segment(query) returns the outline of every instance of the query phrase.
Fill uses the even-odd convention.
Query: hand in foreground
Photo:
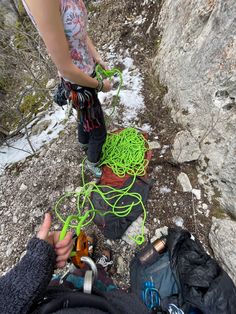
[[[68,232],[63,240],[59,241],[60,231],[54,231],[50,232],[49,230],[51,226],[51,216],[49,213],[45,213],[44,221],[40,227],[40,228],[37,235],[38,238],[44,240],[50,244],[54,249],[57,256],[56,259],[56,267],[59,268],[63,268],[65,265],[72,249],[73,245],[72,237],[72,233]]]

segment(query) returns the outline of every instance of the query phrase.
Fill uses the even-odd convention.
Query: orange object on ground
[[[102,167],[102,176],[99,182],[100,185],[104,185],[111,186],[116,188],[120,188],[124,187],[125,183],[131,176],[127,174],[123,177],[120,177],[113,173],[111,168],[105,165],[105,166]],[[148,161],[150,161],[152,157],[152,151],[150,150],[146,152],[145,157]],[[146,140],[148,137],[147,133],[142,133],[143,136]],[[140,178],[148,179],[147,178],[147,174]],[[118,130],[113,133],[118,133],[122,131],[123,130]]]
[[[76,267],[83,268],[84,268],[85,264],[85,263],[81,261],[81,257],[84,256],[88,256],[89,247],[88,246],[88,239],[84,231],[80,231],[80,233],[78,237],[76,238],[75,247],[75,256],[72,256],[71,259],[73,263]]]

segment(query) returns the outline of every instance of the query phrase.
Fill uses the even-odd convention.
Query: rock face
[[[165,104],[171,107],[174,120],[181,125],[184,131],[181,135],[181,140],[185,135],[185,142],[190,142],[194,154],[194,158],[189,152],[189,145],[181,145],[181,155],[179,151],[179,145],[173,149],[173,158],[180,157],[179,162],[189,161],[196,157],[205,174],[210,177],[221,193],[221,202],[225,209],[236,217],[236,104],[235,100],[236,94],[236,25],[235,21],[236,11],[236,4],[234,0],[211,0],[207,1],[203,0],[196,1],[184,0],[166,0],[163,5],[159,22],[162,38],[158,54],[154,60],[155,74],[160,77],[160,82],[168,87],[168,92],[165,97]],[[179,135],[175,142],[179,142]]]
[[[235,252],[236,244],[236,222],[228,219],[221,220],[219,219],[213,218],[213,222],[209,236],[210,243],[213,250],[216,258],[220,263],[224,269],[230,276],[236,285],[236,250]]]

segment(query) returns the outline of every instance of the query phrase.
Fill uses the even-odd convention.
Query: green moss
[[[155,41],[155,49],[156,53],[157,53],[161,44],[162,37],[160,34]]]
[[[212,210],[213,208],[212,213],[212,215],[218,219],[222,219],[226,216],[226,212],[225,211],[220,204],[219,199],[221,196],[221,194],[219,190],[215,188],[214,191],[214,198],[212,200],[212,205],[213,203]]]
[[[93,13],[96,12],[97,9],[95,4],[91,3],[89,3],[86,7],[88,11],[89,12]]]
[[[152,88],[155,93],[162,99],[164,96],[168,91],[167,86],[164,85],[160,83],[159,77],[153,73],[151,74],[152,78],[151,83],[153,88]]]
[[[226,214],[223,208],[222,207],[218,205],[219,206],[213,205],[213,208],[212,215],[218,219],[222,219],[225,218]]]
[[[0,91],[8,92],[10,90],[12,83],[11,79],[10,78],[6,76],[1,76],[0,74]],[[1,65],[0,68],[1,70]]]
[[[66,131],[62,130],[58,133],[58,137],[60,138],[63,138],[65,134],[65,132]]]
[[[22,25],[20,21],[17,21],[16,24],[16,33],[14,39],[14,46],[18,49],[23,49],[26,44],[26,39],[22,32],[21,33],[21,29]]]
[[[42,103],[45,101],[46,97],[44,94],[40,93],[36,93],[33,95],[29,95],[25,96],[19,108],[21,113],[24,115],[33,114],[37,114],[39,110],[42,106]]]
[[[14,129],[18,126],[21,119],[21,118],[17,112],[13,109],[11,109],[1,114],[0,119],[0,125],[6,129],[10,131]]]
[[[17,2],[19,14],[22,16],[25,16],[26,14],[26,12],[24,8],[23,4],[21,0],[17,0],[19,1]]]
[[[32,31],[32,24],[28,17],[23,15],[21,20],[17,20],[15,26],[15,34],[13,42],[14,42],[14,46],[18,49],[28,49],[32,44],[29,39],[27,34],[30,34]]]

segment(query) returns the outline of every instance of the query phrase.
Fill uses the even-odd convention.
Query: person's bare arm
[[[104,69],[108,69],[108,67],[106,63],[107,62],[104,62],[101,56],[98,52],[93,43],[90,37],[87,34],[87,43],[90,51],[96,63],[100,64]]]
[[[61,75],[71,81],[79,85],[84,86],[95,88],[99,85],[96,79],[92,78],[74,65],[70,56],[69,51],[67,40],[64,33],[63,24],[61,20],[59,4],[59,0],[25,0],[34,18],[36,24],[43,40],[50,55],[53,61]]]

